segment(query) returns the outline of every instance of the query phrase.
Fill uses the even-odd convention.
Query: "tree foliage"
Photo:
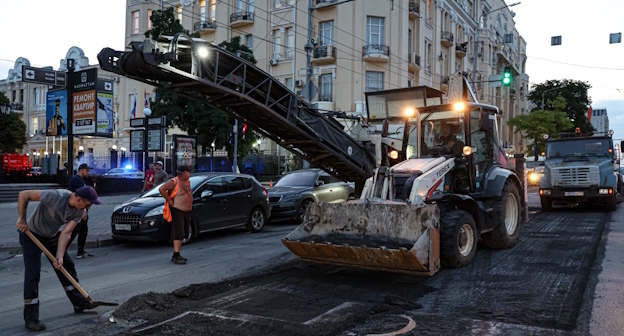
[[[225,112],[192,99],[157,87],[155,91],[157,98],[150,106],[155,116],[166,115],[168,127],[176,126],[190,135],[197,135],[199,144],[203,147],[204,152],[210,149],[213,142],[216,149],[226,148],[229,158],[233,158],[234,146],[233,129],[234,119]],[[146,32],[147,37],[156,39],[162,35],[174,35],[179,32],[186,32],[180,23],[174,19],[174,11],[170,8],[163,11],[154,11],[152,15],[152,29]],[[240,44],[240,37],[233,37],[229,42],[224,40],[219,46],[235,54],[241,50],[241,57],[255,64],[256,62],[251,50],[246,46]],[[239,129],[238,152],[239,156],[247,154],[259,138],[258,134],[248,129],[244,137],[242,132],[243,124],[239,122]]]
[[[558,138],[560,133],[568,131],[571,128],[573,128],[573,123],[569,120],[565,110],[567,105],[566,100],[562,97],[558,97],[553,101],[549,101],[547,106],[551,106],[554,110],[537,110],[525,115],[520,115],[512,118],[506,123],[510,126],[515,127],[515,133],[522,133],[525,139],[531,139],[537,143],[539,153],[545,151],[545,140],[542,135],[546,134],[551,138]],[[533,147],[528,148],[529,155],[533,155]]]
[[[579,127],[583,133],[592,133],[594,129],[589,122],[587,118],[587,112],[591,103],[591,100],[588,95],[588,90],[592,87],[589,83],[581,81],[565,79],[566,80],[549,80],[543,83],[533,85],[532,90],[529,94],[528,99],[536,106],[532,111],[542,110],[542,96],[544,93],[544,110],[549,111],[555,110],[553,104],[559,96],[564,98],[566,102],[566,107],[562,110],[573,123],[565,131],[573,132],[575,127]],[[562,86],[566,87],[560,88]]]
[[[0,134],[2,134],[2,139],[0,142],[0,152],[9,153],[22,150],[27,141],[25,134],[26,134],[26,126],[17,113],[12,112],[8,115],[0,115]],[[0,104],[9,104],[10,100],[0,91]]]

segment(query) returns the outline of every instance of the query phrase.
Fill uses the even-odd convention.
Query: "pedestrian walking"
[[[29,231],[50,251],[56,254],[56,263],[51,263],[66,293],[74,308],[74,313],[80,313],[85,310],[95,308],[94,304],[86,299],[59,270],[63,267],[78,282],[74,263],[66,251],[72,232],[76,225],[86,215],[86,209],[90,208],[92,204],[101,204],[95,190],[89,186],[83,186],[72,192],[65,190],[28,190],[20,192],[18,198],[18,216],[17,225],[25,268],[24,287],[24,310],[23,314],[26,328],[32,331],[41,331],[46,329],[45,324],[39,320],[39,305],[38,284],[40,279],[41,263],[41,249],[24,233]],[[27,206],[30,201],[40,202],[35,211],[27,220]],[[65,224],[63,231],[58,230]]]
[[[72,243],[74,239],[78,236],[77,245],[78,243],[77,259],[92,257],[95,256],[85,251],[85,246],[88,233],[88,211],[87,211],[84,218],[77,224],[72,233],[68,246]],[[79,188],[87,185],[85,180],[90,174],[90,168],[85,162],[79,166],[77,174],[72,177],[68,185],[68,190],[75,193]]]
[[[145,179],[142,191],[141,193],[148,191],[154,187],[154,182],[155,174],[156,172],[154,163],[150,163],[149,165],[149,169],[145,174]]]
[[[174,251],[171,261],[176,264],[186,264],[187,259],[180,256],[180,251],[183,239],[187,237],[189,233],[190,219],[193,202],[192,190],[190,184],[191,170],[189,166],[184,165],[179,167],[177,176],[167,182],[159,188],[160,193],[165,199],[165,207],[163,211],[163,216],[166,221],[171,223],[172,228]]]
[[[166,171],[164,171],[163,166],[164,166],[162,161],[157,161],[155,165],[156,172],[155,172],[153,185],[155,186],[159,186],[160,185],[169,179],[169,177]]]

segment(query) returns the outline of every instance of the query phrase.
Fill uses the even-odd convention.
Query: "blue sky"
[[[587,81],[593,86],[589,93],[592,99],[594,108],[607,108],[610,119],[611,128],[615,131],[615,138],[624,138],[624,44],[608,44],[609,33],[624,32],[624,26],[619,15],[624,12],[624,0],[521,0],[521,4],[513,7],[517,29],[527,42],[527,70],[531,83],[539,83],[549,79],[571,79]],[[92,64],[97,63],[96,55],[104,46],[121,50],[124,46],[126,0],[31,0],[27,2],[0,0],[0,6],[4,15],[0,23],[0,29],[3,33],[3,42],[0,46],[0,78],[6,78],[8,71],[19,56],[28,58],[33,66],[52,66],[56,69],[70,47],[75,46],[82,48]],[[550,47],[550,36],[562,35],[562,46]],[[581,65],[585,67],[556,63],[552,61]],[[593,69],[588,67],[600,67],[609,69]],[[361,1],[379,1],[375,0],[356,0]]]

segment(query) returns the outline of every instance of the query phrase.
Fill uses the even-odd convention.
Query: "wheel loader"
[[[365,183],[359,199],[340,204],[316,203],[309,206],[303,223],[281,241],[292,252],[306,261],[411,274],[434,275],[442,265],[448,267],[461,267],[471,262],[474,257],[480,237],[483,244],[495,249],[512,248],[518,240],[521,223],[528,220],[525,165],[524,155],[517,155],[516,167],[510,167],[510,161],[503,151],[498,138],[497,119],[500,113],[497,107],[478,103],[463,74],[457,74],[451,78],[449,98],[444,104],[442,92],[425,87],[380,91],[366,94],[368,113],[368,141],[375,142],[380,165]]]

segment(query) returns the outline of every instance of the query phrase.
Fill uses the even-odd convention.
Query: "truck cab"
[[[574,136],[557,139],[547,140],[546,145],[546,154],[544,175],[540,180],[539,194],[543,211],[551,211],[553,204],[569,204],[589,203],[606,205],[608,211],[614,211],[617,206],[619,194],[622,188],[622,180],[618,170],[616,154],[611,136],[612,130],[605,136],[582,136],[578,130]]]

